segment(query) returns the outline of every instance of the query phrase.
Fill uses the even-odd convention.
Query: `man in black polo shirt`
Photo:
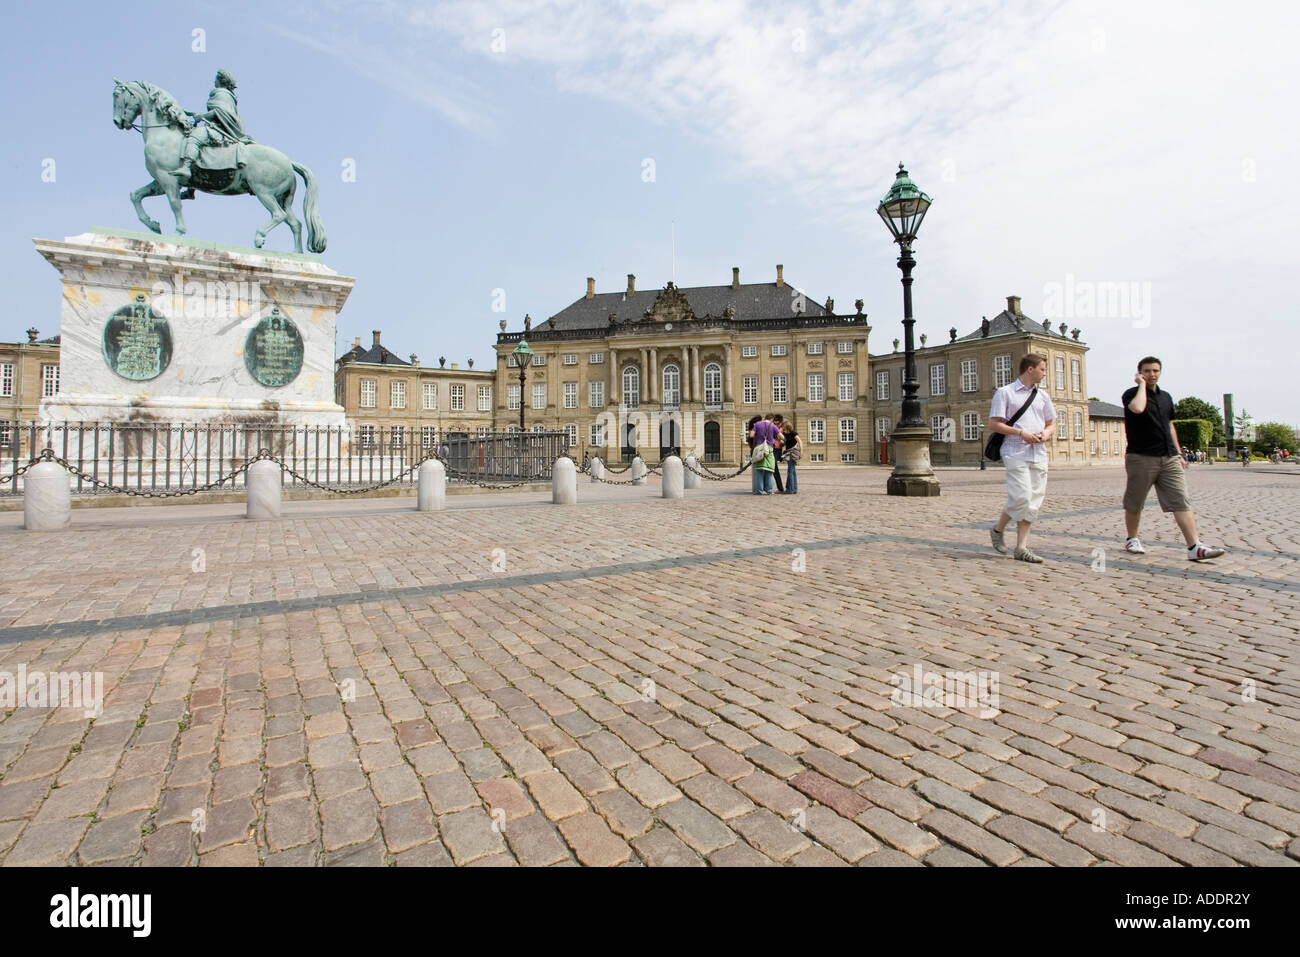
[[[1186,491],[1184,472],[1187,463],[1181,452],[1176,432],[1172,425],[1173,401],[1168,393],[1157,388],[1162,366],[1157,358],[1149,356],[1140,360],[1134,386],[1121,396],[1125,412],[1127,484],[1123,499],[1127,532],[1125,551],[1134,554],[1144,554],[1145,550],[1137,536],[1142,508],[1150,488],[1155,484],[1159,505],[1163,511],[1172,513],[1187,543],[1189,560],[1197,561],[1218,557],[1225,552],[1222,548],[1206,546],[1199,541],[1194,514],[1191,510]]]

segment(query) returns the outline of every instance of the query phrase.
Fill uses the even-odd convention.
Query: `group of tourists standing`
[[[797,494],[797,464],[802,456],[803,444],[791,421],[786,421],[781,413],[767,413],[766,415],[753,417],[746,425],[746,440],[750,450],[753,479],[753,494]],[[780,470],[782,460],[787,464],[786,480],[783,484]]]
[[[1146,554],[1137,532],[1146,497],[1154,484],[1161,509],[1172,514],[1187,544],[1187,558],[1195,562],[1222,556],[1224,549],[1202,544],[1186,490],[1184,471],[1188,464],[1172,424],[1174,402],[1168,393],[1157,386],[1163,366],[1158,358],[1149,355],[1139,361],[1134,385],[1122,395],[1127,443],[1125,461],[1127,481],[1123,499],[1126,529],[1125,551],[1131,554]],[[1049,394],[1037,388],[1047,375],[1047,358],[1032,352],[1020,360],[1019,377],[996,391],[991,404],[989,431],[1004,436],[1000,455],[1005,464],[1007,501],[990,534],[993,548],[1004,555],[1008,550],[1003,536],[1009,523],[1016,522],[1015,559],[1036,564],[1044,561],[1029,548],[1030,525],[1037,519],[1045,494],[1048,466],[1047,443],[1056,432],[1057,415]]]

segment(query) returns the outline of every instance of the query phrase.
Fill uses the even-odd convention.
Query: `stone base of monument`
[[[890,439],[895,449],[896,466],[887,482],[887,494],[912,497],[940,496],[940,487],[930,462],[930,445],[932,434],[929,427],[896,428]]]
[[[345,413],[334,397],[335,330],[337,315],[355,283],[325,266],[318,256],[202,242],[182,237],[97,228],[62,241],[37,239],[35,248],[61,273],[62,297],[58,394],[42,400],[40,417],[49,422],[131,423],[144,425],[197,423],[267,426],[343,426]]]

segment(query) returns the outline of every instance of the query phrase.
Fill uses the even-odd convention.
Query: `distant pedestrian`
[[[1019,377],[995,392],[990,411],[989,431],[1006,436],[1000,451],[1005,466],[1007,495],[1006,503],[991,533],[992,546],[1000,553],[1005,554],[1004,530],[1012,520],[1017,523],[1014,559],[1039,564],[1044,560],[1028,548],[1031,523],[1036,520],[1045,495],[1048,466],[1046,443],[1056,431],[1056,413],[1050,397],[1037,387],[1047,375],[1047,358],[1030,352],[1019,361]]]
[[[1240,457],[1243,467],[1248,467],[1250,462],[1250,451],[1249,447],[1243,446],[1240,452]]]
[[[1174,404],[1171,395],[1157,386],[1163,367],[1158,357],[1146,356],[1139,363],[1134,386],[1123,393],[1127,452],[1125,456],[1127,482],[1123,500],[1127,537],[1124,550],[1132,554],[1146,554],[1137,534],[1142,510],[1151,486],[1155,486],[1160,507],[1165,512],[1171,512],[1186,541],[1188,560],[1199,561],[1218,557],[1225,553],[1222,548],[1203,545],[1199,540],[1195,517],[1190,507],[1184,474],[1186,466],[1172,422]]]
[[[783,416],[777,412],[767,416],[777,429],[776,440],[774,444],[774,459],[775,465],[773,474],[776,493],[780,494],[785,492],[781,475],[781,465],[784,449]]]
[[[753,467],[758,476],[758,489],[754,494],[774,495],[774,475],[775,465],[774,448],[779,435],[779,430],[769,417],[756,422],[753,429],[755,445],[754,455],[765,446],[767,450],[766,455],[755,463]]]
[[[746,443],[749,454],[747,461],[752,460],[752,456],[756,443],[754,435],[754,429],[757,423],[762,420],[762,416],[756,414],[746,423]],[[758,470],[751,465],[752,491],[756,494],[761,493],[761,485]]]
[[[783,434],[783,458],[787,465],[787,475],[785,487],[786,494],[797,494],[797,471],[796,466],[802,455],[803,447],[802,441],[791,421],[785,421],[782,426]]]

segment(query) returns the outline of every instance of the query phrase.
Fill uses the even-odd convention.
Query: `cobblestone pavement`
[[[545,495],[454,496],[443,513],[416,513],[408,500],[287,503],[282,522],[245,522],[233,505],[80,510],[65,533],[23,533],[20,514],[0,515],[0,672],[103,672],[104,709],[95,719],[79,707],[0,709],[0,856],[5,864],[915,865],[1296,864],[1300,854],[1300,476],[1227,467],[1193,467],[1188,479],[1205,538],[1231,550],[1215,563],[1188,563],[1169,516],[1148,512],[1142,558],[1122,552],[1121,470],[1056,470],[1033,542],[1048,562],[1033,567],[993,553],[986,532],[1002,501],[1001,472],[944,472],[941,499],[889,499],[879,468],[804,470],[798,497],[752,497],[747,477],[664,502],[656,488],[580,485],[578,507],[553,507]],[[988,679],[965,689],[930,685],[946,672]],[[913,698],[894,678],[924,674]]]

